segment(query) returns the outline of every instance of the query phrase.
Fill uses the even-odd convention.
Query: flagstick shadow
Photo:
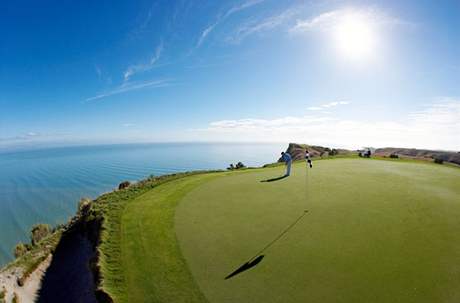
[[[290,230],[307,214],[308,210],[304,210],[304,211],[301,216],[300,216],[276,237],[264,247],[261,250],[245,263],[238,268],[234,271],[225,277],[225,280],[229,279],[237,275],[254,267],[260,263],[265,256],[265,255],[261,254],[264,252],[283,237]]]

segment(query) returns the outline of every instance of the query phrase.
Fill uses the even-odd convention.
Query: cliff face
[[[398,148],[380,148],[375,151],[375,155],[388,157],[392,154],[395,154],[399,156],[414,158],[427,159],[438,159],[455,164],[460,165],[460,152],[437,151],[431,150],[418,149]]]

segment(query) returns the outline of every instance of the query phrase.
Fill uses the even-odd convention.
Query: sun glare
[[[376,34],[371,21],[367,16],[359,13],[348,13],[341,18],[337,23],[335,28],[334,35],[336,46],[340,53],[350,59],[367,59],[375,53],[376,39]]]

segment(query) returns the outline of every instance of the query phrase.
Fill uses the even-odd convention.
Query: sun
[[[337,22],[333,33],[336,47],[341,54],[346,57],[352,59],[358,59],[360,60],[369,58],[376,53],[376,32],[372,22],[369,17],[364,14],[353,12],[349,12],[341,17]]]

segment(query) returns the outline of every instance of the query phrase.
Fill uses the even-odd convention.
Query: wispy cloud
[[[345,18],[358,18],[367,20],[369,24],[373,26],[378,25],[413,25],[412,23],[389,16],[374,8],[361,8],[359,9],[342,9],[330,11],[305,19],[297,20],[297,23],[288,30],[292,33],[299,33],[312,31],[316,30],[321,31],[328,31],[333,29],[342,22]]]
[[[129,66],[123,74],[124,80],[125,82],[129,80],[134,75],[138,73],[145,72],[151,70],[160,59],[163,51],[164,49],[164,45],[163,41],[161,41],[154,51],[154,53],[148,62],[142,64],[138,64]]]
[[[133,123],[123,123],[122,126],[125,127],[132,127],[136,125]]]
[[[58,138],[65,138],[70,135],[67,133],[45,133],[34,131],[30,131],[25,133],[19,134],[15,136],[5,137],[0,137],[0,151],[4,148],[19,146],[31,145],[36,146],[36,143],[40,142],[44,142],[56,140]]]
[[[351,103],[347,101],[335,101],[337,102],[332,102],[324,104],[317,106],[313,106],[306,108],[311,111],[316,111],[321,110],[328,109],[339,106],[340,105],[347,105]]]
[[[232,15],[238,12],[264,2],[266,0],[249,0],[237,6],[235,6],[231,8],[224,13],[218,16],[216,21],[215,22],[211,24],[202,31],[200,36],[196,45],[197,48],[201,46],[211,32],[221,23]]]
[[[290,8],[280,13],[266,18],[261,20],[251,20],[240,26],[234,33],[227,37],[226,41],[230,43],[239,43],[247,37],[254,34],[260,33],[266,31],[272,30],[284,24],[298,14],[300,10],[297,6],[293,8]]]
[[[86,99],[86,102],[99,100],[107,97],[127,92],[141,89],[149,87],[150,88],[158,88],[170,86],[174,84],[170,79],[162,79],[158,80],[154,80],[142,82],[126,83],[114,89],[100,94]]]
[[[102,76],[102,71],[99,65],[96,64],[95,66],[95,70],[97,75],[100,80]]]
[[[211,122],[206,129],[190,131],[197,133],[202,138],[212,139],[243,137],[250,141],[278,141],[283,142],[292,141],[357,148],[363,146],[369,146],[382,147],[386,146],[426,148],[437,149],[460,150],[460,141],[458,137],[460,130],[460,99],[443,98],[421,109],[409,113],[405,118],[397,120],[384,120],[370,121],[365,118],[351,119],[335,118],[329,115],[319,115],[294,116],[271,119],[247,119],[225,120]]]

